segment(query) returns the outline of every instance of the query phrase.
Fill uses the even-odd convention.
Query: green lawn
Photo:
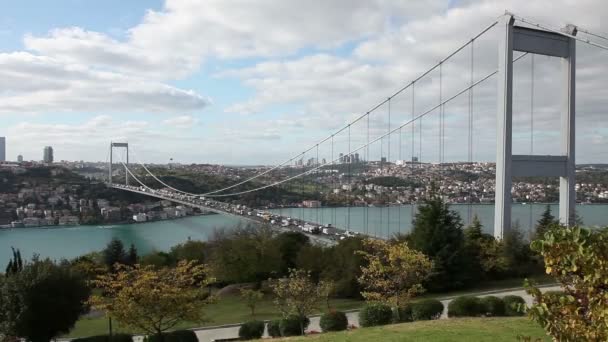
[[[518,336],[525,336],[532,337],[532,341],[539,339],[543,341],[551,341],[537,324],[524,317],[510,318],[473,318],[451,319],[415,322],[379,327],[357,329],[346,332],[311,335],[304,337],[282,339],[277,341],[287,341],[294,342],[299,341],[364,342],[371,341],[394,342],[406,342],[410,341],[423,342],[427,341],[438,342],[478,342],[482,341],[495,342],[509,342],[518,341]]]
[[[228,324],[240,323],[251,320],[250,310],[246,306],[241,300],[239,296],[228,296],[220,298],[215,304],[208,305],[204,310],[207,316],[207,321],[202,323],[192,322],[183,322],[177,328],[188,328]],[[82,318],[77,322],[75,327],[66,337],[83,337],[108,333],[108,325],[107,318],[103,317],[97,318]],[[484,283],[476,288],[463,291],[451,292],[439,294],[427,294],[422,296],[442,299],[467,293],[472,293],[510,288],[520,287],[524,284],[522,279],[507,279],[505,280]],[[271,319],[280,318],[280,315],[273,303],[271,298],[267,296],[258,306],[256,310],[256,319],[264,320]],[[359,308],[363,305],[362,301],[350,299],[332,299],[331,306],[339,310],[346,310]],[[555,282],[549,277],[544,277],[542,276],[534,280],[540,284]],[[122,329],[117,322],[113,322],[113,328],[115,332],[129,332],[133,333],[135,331]]]
[[[202,323],[192,322],[183,322],[177,328],[187,328],[218,325],[244,322],[252,319],[249,308],[242,301],[239,296],[221,297],[216,303],[211,304],[203,309],[207,317],[207,321]],[[83,337],[107,333],[108,331],[108,321],[104,316],[99,318],[82,318],[77,322],[75,327],[66,337]],[[258,304],[256,311],[256,319],[264,320],[271,319],[280,318],[280,314],[273,303],[271,298],[268,297]],[[358,300],[346,299],[332,299],[330,305],[339,310],[347,310],[359,308],[363,302]],[[122,329],[117,322],[113,322],[113,330],[116,332],[132,332],[134,331]]]

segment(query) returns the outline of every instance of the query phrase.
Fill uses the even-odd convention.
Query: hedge
[[[444,310],[444,306],[439,300],[433,299],[425,299],[411,303],[411,317],[413,321],[428,320],[432,320],[440,318]]]
[[[298,336],[302,335],[302,330],[306,331],[306,329],[310,323],[309,317],[300,317],[296,315],[293,315],[281,320],[279,324],[281,336],[287,337],[290,336]]]
[[[387,305],[379,303],[375,303],[371,304],[367,304],[359,313],[359,322],[362,327],[367,327],[390,324],[392,322],[393,314],[392,309]]]
[[[448,317],[475,317],[480,315],[483,313],[484,309],[480,299],[476,297],[468,296],[462,296],[454,299],[449,303],[448,308]]]
[[[502,298],[505,304],[505,314],[508,316],[522,316],[526,313],[523,310],[519,309],[519,305],[525,305],[525,301],[522,297],[513,295],[509,295]]]
[[[345,313],[340,311],[332,311],[322,315],[320,318],[320,326],[323,332],[338,331],[342,331],[347,329],[348,325],[348,319]]]
[[[264,322],[255,320],[253,321],[245,322],[240,326],[239,331],[239,338],[246,340],[258,339],[262,337],[264,333],[265,326]]]
[[[280,325],[280,321],[282,320],[272,320],[274,321],[269,321],[267,326],[268,328],[268,335],[272,337],[281,337]]]
[[[72,340],[72,341],[77,342],[132,342],[132,336],[128,334],[113,334],[111,339],[109,335],[100,335],[82,338],[77,338]]]
[[[198,339],[195,332],[191,330],[177,330],[172,332],[162,333],[162,342],[198,342]],[[148,336],[148,342],[161,342],[161,339],[156,335]]]
[[[505,316],[506,312],[506,309],[504,300],[498,297],[492,296],[489,296],[481,298],[481,302],[483,307],[483,314],[487,316],[491,316],[496,317],[501,316]]]

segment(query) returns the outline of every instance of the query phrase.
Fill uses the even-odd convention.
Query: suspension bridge
[[[295,221],[294,225],[311,232],[325,228],[340,236],[351,234],[351,208],[366,199],[367,191],[365,187],[357,194],[352,183],[354,172],[383,175],[398,167],[403,178],[417,178],[437,184],[440,194],[447,169],[454,158],[471,165],[486,141],[476,137],[489,117],[494,116],[495,134],[495,177],[492,192],[494,199],[494,236],[500,240],[511,229],[512,185],[513,177],[559,177],[559,220],[566,225],[573,225],[575,217],[575,111],[577,42],[604,52],[608,49],[606,36],[574,25],[556,28],[508,13],[490,24],[434,65],[391,95],[328,136],[282,162],[228,186],[202,193],[191,193],[165,183],[142,162],[136,166],[163,187],[153,188],[138,177],[129,161],[129,144],[114,142],[110,143],[109,186],[125,191],[129,191],[200,208],[205,211],[241,216],[258,222],[262,218],[286,229]],[[319,188],[330,183],[334,193],[339,193],[346,207],[343,227],[321,226],[322,218],[306,221],[226,203],[222,199],[233,198],[270,189],[294,191],[304,187],[304,179]],[[559,82],[554,82],[557,87],[552,97],[557,102],[555,122],[559,125],[559,136],[554,142],[560,149],[552,154],[535,154],[535,126],[544,122],[535,122],[535,106],[539,88],[535,81],[540,68],[535,58],[540,55],[559,62]],[[529,144],[526,153],[514,154],[514,90],[520,93],[529,92],[529,109],[518,108],[516,115],[529,111]],[[127,159],[120,162],[124,169],[125,185],[112,182],[114,148],[125,148]],[[475,179],[466,179],[463,191],[469,206],[473,203],[471,194]],[[498,58],[492,57],[497,64],[490,63],[482,51],[497,51]],[[425,194],[414,194],[398,202],[417,201]],[[367,230],[369,217],[366,210],[362,219],[366,221],[364,234],[371,235]],[[528,73],[516,68],[526,61],[529,66]],[[496,97],[494,109],[487,104],[487,97]],[[461,133],[462,137],[456,140],[453,133]],[[449,161],[448,154],[456,155]],[[392,210],[387,210],[389,221]],[[522,126],[520,119],[515,126]]]

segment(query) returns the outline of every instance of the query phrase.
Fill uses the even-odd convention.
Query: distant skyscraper
[[[0,162],[6,161],[6,142],[5,137],[0,137]]]
[[[50,146],[46,146],[45,148],[44,146],[43,159],[44,163],[49,163],[47,164],[53,163],[53,148]]]
[[[18,155],[17,160],[20,164],[21,163],[23,162],[23,157],[22,155]]]

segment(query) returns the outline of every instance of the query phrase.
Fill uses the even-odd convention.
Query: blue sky
[[[317,142],[378,103],[473,36],[506,10],[557,26],[571,21],[605,33],[608,29],[600,18],[608,14],[608,4],[591,0],[573,4],[566,0],[529,2],[521,0],[447,1],[315,0],[310,2],[225,0],[93,1],[78,0],[38,1],[30,0],[4,3],[0,23],[0,135],[7,137],[7,157],[12,160],[22,153],[26,160],[40,160],[43,146],[54,145],[57,159],[78,160],[104,160],[110,140],[130,141],[136,156],[148,162],[180,161],[237,164],[268,164],[281,162]],[[581,91],[579,136],[585,147],[579,154],[579,161],[608,161],[608,152],[601,148],[607,141],[608,121],[601,119],[602,93]],[[495,97],[492,81],[478,92],[473,105],[480,117],[475,128],[475,159],[491,162],[495,153],[493,110]],[[556,106],[549,95],[536,102],[538,119],[535,144],[540,154],[555,153],[555,125],[542,123],[554,121]],[[605,89],[608,72],[598,51],[582,47],[579,64],[582,89]],[[453,126],[446,140],[454,147],[447,159],[462,160],[468,154],[458,142],[466,140],[467,103],[458,99],[445,110]],[[446,95],[467,85],[467,50],[445,66],[452,73],[442,79]],[[476,46],[477,76],[495,67],[495,32],[490,32]],[[428,115],[422,136],[415,144],[431,162],[437,154],[436,116]],[[420,84],[416,101],[421,112],[437,100],[438,76],[435,72]],[[412,117],[406,93],[392,102],[393,126]],[[372,138],[381,135],[386,125],[386,108],[379,108],[371,117]],[[538,93],[555,93],[555,83],[539,74]],[[351,146],[364,144],[365,126],[354,126]],[[346,151],[346,135],[337,135],[334,151]],[[548,62],[537,67],[548,74],[556,71],[555,63]],[[521,117],[519,137],[527,137],[527,118]],[[331,147],[327,142],[320,147],[322,157],[329,158]],[[522,90],[517,105],[525,109],[529,101]],[[379,158],[381,146],[374,146],[370,159]],[[527,62],[522,60],[521,76],[525,80]],[[555,7],[555,13],[546,14],[546,5]],[[398,137],[392,136],[393,150]],[[403,151],[412,150],[403,144]]]

